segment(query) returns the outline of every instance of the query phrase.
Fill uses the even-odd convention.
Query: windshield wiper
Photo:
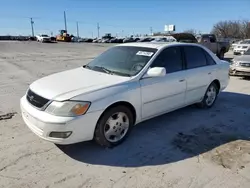
[[[100,66],[95,66],[92,68],[98,68],[105,72],[109,74],[114,74],[114,72],[104,67]]]

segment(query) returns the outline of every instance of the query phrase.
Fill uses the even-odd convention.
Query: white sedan
[[[234,46],[233,51],[234,55],[243,54],[250,48],[250,39],[246,39],[242,41],[241,41],[236,45]]]
[[[94,139],[99,144],[106,147],[111,147],[120,144],[129,134],[135,124],[160,115],[195,103],[198,107],[209,108],[213,106],[220,91],[227,87],[229,79],[229,63],[219,59],[208,49],[198,44],[178,43],[163,44],[159,43],[126,43],[111,48],[100,55],[86,65],[78,68],[54,74],[40,79],[32,83],[26,93],[21,99],[20,102],[23,120],[34,133],[45,140],[58,144],[70,144]]]
[[[51,37],[50,37],[47,35],[44,34],[36,36],[38,42],[51,42]]]

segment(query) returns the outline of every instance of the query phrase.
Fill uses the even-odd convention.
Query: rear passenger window
[[[206,66],[207,64],[205,55],[200,47],[194,46],[185,46],[184,48],[185,58],[186,56],[187,69],[197,68],[200,67]]]
[[[183,66],[181,53],[181,49],[178,47],[171,47],[164,49],[158,56],[153,63],[151,67],[163,67],[165,68],[167,73],[171,73],[176,72],[182,70],[183,70]]]
[[[216,64],[214,60],[209,53],[207,53],[204,49],[203,51],[206,57],[207,63],[207,65],[215,65]]]

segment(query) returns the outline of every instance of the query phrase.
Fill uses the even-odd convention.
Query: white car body
[[[36,37],[38,42],[51,42],[51,37],[50,37],[47,35],[39,35],[37,36]]]
[[[244,54],[250,47],[250,39],[246,39],[244,40],[237,42],[239,43],[233,44],[232,45],[234,54]]]
[[[84,141],[93,140],[94,133],[98,120],[107,108],[116,103],[123,102],[132,105],[135,111],[135,124],[171,111],[202,101],[205,93],[209,85],[216,80],[219,82],[220,86],[219,90],[221,91],[227,87],[229,79],[228,73],[229,69],[229,63],[219,59],[209,50],[201,45],[180,43],[160,44],[161,43],[131,43],[121,44],[117,46],[151,47],[157,49],[157,51],[146,65],[137,75],[130,77],[125,77],[116,75],[112,75],[83,68],[82,67],[54,74],[40,79],[32,83],[29,88],[36,94],[50,101],[41,109],[38,109],[28,102],[26,94],[21,98],[20,102],[23,120],[32,131],[40,137],[48,141],[59,144],[70,144]],[[197,46],[205,50],[212,57],[216,64],[167,74],[163,77],[148,78],[143,79],[153,61],[163,50],[167,48],[186,45]],[[51,101],[68,101],[66,100],[83,101],[90,101],[91,104],[88,110],[84,115],[77,117],[66,117],[56,116],[46,112],[45,108],[49,105]],[[71,131],[72,133],[67,139],[50,137],[49,134],[53,131]]]

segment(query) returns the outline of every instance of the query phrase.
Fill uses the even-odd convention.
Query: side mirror
[[[154,68],[150,68],[147,72],[143,77],[143,78],[156,77],[162,77],[166,75],[166,69],[163,67],[152,67]]]

